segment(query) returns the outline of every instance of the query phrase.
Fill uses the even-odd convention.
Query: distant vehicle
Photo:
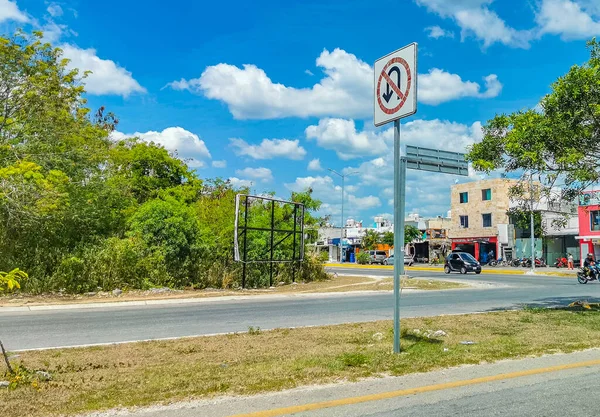
[[[444,267],[445,274],[449,274],[451,272],[460,272],[461,274],[465,274],[468,272],[474,272],[477,274],[481,274],[481,265],[471,254],[464,252],[452,252],[446,259]]]
[[[387,258],[387,254],[385,251],[371,250],[368,252],[370,257],[369,262],[369,264],[379,263],[380,264],[384,264],[384,262]]]
[[[404,260],[404,264],[411,266],[414,262],[414,258],[410,255],[406,255],[405,253]],[[392,254],[387,258],[383,261],[383,265],[394,265],[394,255]]]

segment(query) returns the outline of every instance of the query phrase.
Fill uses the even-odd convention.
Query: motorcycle
[[[506,261],[502,260],[504,259],[500,257],[501,258],[491,260],[488,264],[488,265],[493,267],[498,266],[504,266],[506,265]]]
[[[544,260],[536,257],[535,260],[535,266],[538,267],[545,267],[547,266]],[[524,267],[530,267],[532,266],[532,262],[530,258],[526,258],[522,260],[522,262],[521,266]]]
[[[599,280],[600,273],[600,269],[596,265],[591,267],[582,267],[578,269],[577,275],[577,279],[580,284],[585,284],[590,281]],[[592,267],[595,270],[592,274]]]
[[[557,268],[563,268],[568,266],[568,262],[567,258],[563,257],[561,258],[556,258],[556,261],[554,265]]]
[[[515,258],[516,259],[513,259],[511,264],[514,268],[515,267],[521,266],[524,259]]]

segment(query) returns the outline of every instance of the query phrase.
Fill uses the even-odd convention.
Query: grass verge
[[[97,302],[134,301],[160,299],[200,298],[226,296],[303,293],[337,292],[367,290],[389,290],[393,289],[392,279],[377,280],[372,278],[357,276],[338,276],[329,280],[285,285],[267,289],[229,290],[218,290],[214,289],[200,290],[173,290],[163,289],[159,291],[145,291],[137,290],[127,291],[117,297],[109,292],[84,294],[80,295],[58,294],[33,295],[21,294],[0,296],[0,307],[10,307],[55,304],[71,304]],[[402,288],[411,288],[433,290],[454,289],[468,286],[454,282],[418,279],[403,280]]]
[[[402,354],[392,355],[392,322],[381,322],[280,330],[265,332],[255,329],[243,334],[89,348],[28,352],[21,353],[15,364],[33,370],[47,370],[54,379],[34,387],[30,384],[23,384],[14,390],[0,389],[0,415],[7,417],[66,415],[118,407],[138,406],[230,394],[248,394],[292,388],[301,385],[349,380],[382,375],[399,375],[447,367],[557,352],[567,352],[600,346],[600,311],[529,310],[478,315],[449,316],[402,320]],[[427,332],[441,330],[448,334],[443,337],[426,336]],[[461,341],[474,341],[473,345],[462,345]]]

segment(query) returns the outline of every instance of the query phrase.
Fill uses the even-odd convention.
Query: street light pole
[[[345,182],[345,177],[352,174],[354,174],[357,172],[352,172],[345,175],[338,172],[330,168],[328,168],[329,171],[341,177],[342,181],[342,193],[341,214],[341,218],[342,222],[341,227],[340,248],[339,246],[340,254],[340,260],[342,264],[344,261],[342,256],[343,250],[343,242],[345,225],[344,222],[344,202],[345,196],[344,192]]]
[[[529,186],[530,198],[530,227],[531,231],[530,235],[531,243],[532,261],[531,272],[535,274],[535,258],[536,260],[535,251],[535,240],[534,223],[533,200],[533,174],[531,171],[530,176]]]
[[[330,168],[328,168],[329,171],[341,177],[342,181],[342,194],[341,217],[341,234],[340,239],[339,250],[340,262],[343,263],[343,255],[342,257],[343,249],[344,227],[344,183],[345,175],[342,174]]]

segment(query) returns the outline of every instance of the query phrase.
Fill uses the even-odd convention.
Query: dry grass
[[[203,298],[210,297],[245,295],[333,292],[365,290],[388,290],[392,289],[391,279],[376,280],[371,278],[356,276],[338,276],[329,280],[306,283],[300,283],[280,286],[268,289],[226,290],[209,289],[205,290],[191,290],[169,291],[157,293],[136,290],[128,291],[119,296],[114,296],[110,293],[97,293],[90,295],[51,294],[39,295],[28,295],[24,294],[0,296],[0,307],[8,307],[55,304],[66,304],[116,302],[161,299]],[[450,282],[411,279],[406,286],[403,282],[403,287],[437,290],[465,287],[464,285]]]
[[[403,320],[402,355],[392,355],[392,322],[380,322],[262,332],[254,330],[250,333],[159,342],[150,342],[104,347],[23,353],[14,361],[32,369],[44,369],[52,373],[54,381],[42,384],[38,390],[26,385],[13,390],[0,389],[0,417],[44,416],[79,413],[122,406],[130,406],[231,394],[247,394],[284,389],[309,384],[356,379],[387,374],[398,375],[460,365],[562,351],[566,352],[600,346],[600,311],[559,311],[533,310],[479,315],[453,316]],[[424,331],[443,329],[449,336],[437,339],[422,336]],[[463,340],[473,340],[475,345],[461,345]]]

